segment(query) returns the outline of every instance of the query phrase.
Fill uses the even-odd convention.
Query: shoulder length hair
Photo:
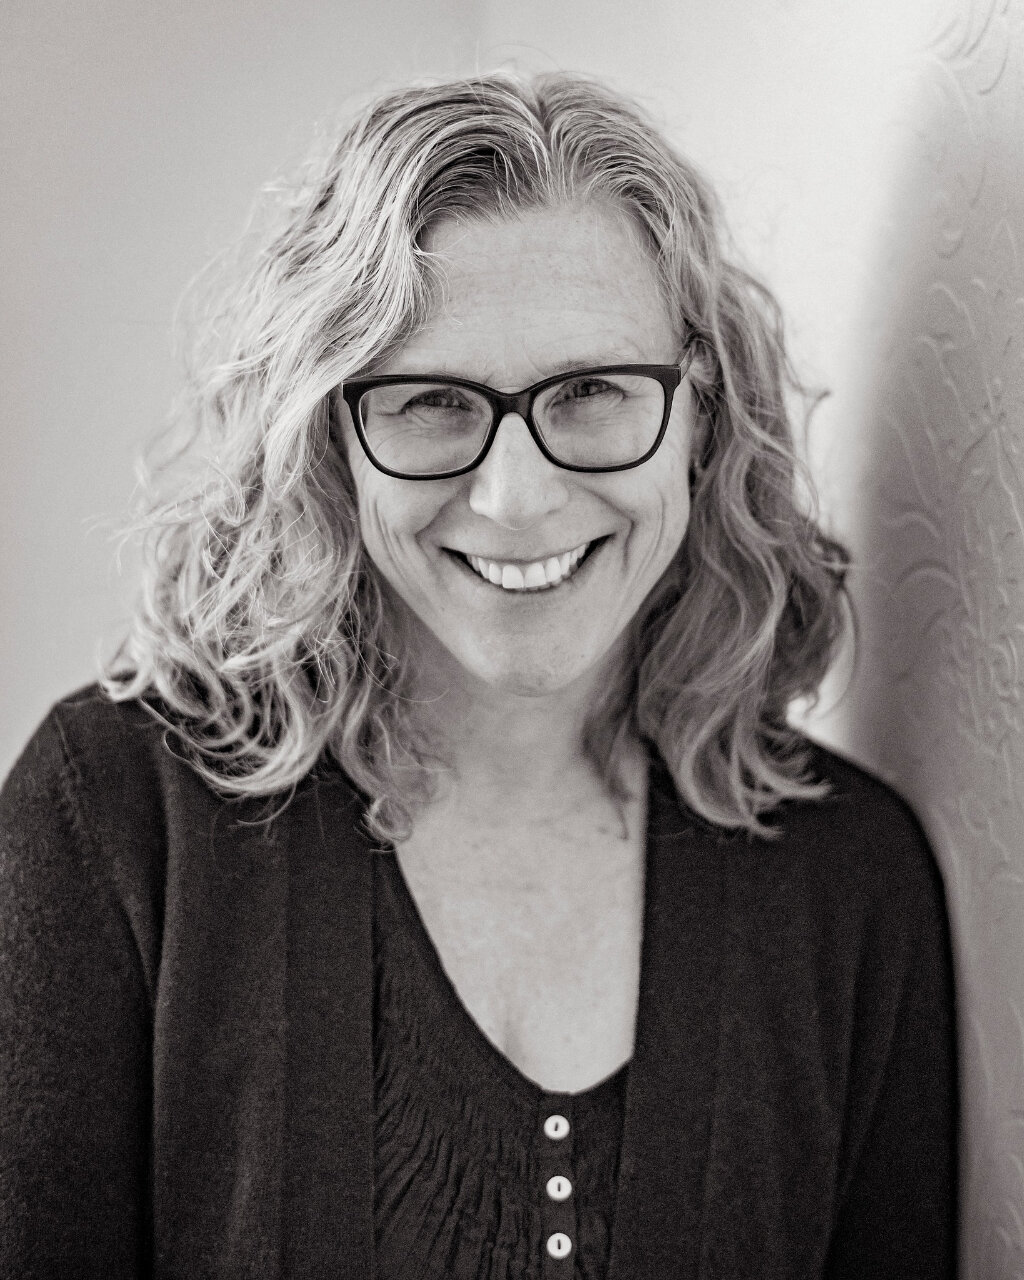
[[[170,431],[171,448],[151,457],[136,533],[142,531],[143,586],[129,634],[106,669],[102,686],[113,699],[139,697],[170,725],[193,767],[224,796],[287,794],[322,761],[333,759],[369,799],[368,822],[378,838],[401,839],[430,791],[438,763],[416,733],[409,696],[411,663],[386,609],[379,577],[361,542],[352,476],[331,432],[337,386],[400,346],[427,315],[433,291],[425,232],[449,216],[507,218],[530,208],[596,200],[622,210],[643,238],[681,328],[696,347],[690,378],[697,405],[689,529],[674,561],[632,624],[630,669],[589,718],[587,748],[615,795],[622,748],[637,733],[655,743],[689,807],[712,823],[766,833],[765,815],[782,800],[822,794],[786,714],[793,698],[815,693],[844,628],[844,553],[808,511],[786,401],[792,378],[777,306],[768,291],[724,256],[718,206],[707,184],[631,102],[592,81],[558,73],[531,78],[495,73],[441,84],[405,88],[372,100],[288,182],[273,186],[237,251],[197,293],[187,384]]]

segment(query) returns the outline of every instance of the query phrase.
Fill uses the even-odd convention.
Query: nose
[[[509,530],[526,529],[564,505],[569,495],[567,478],[570,474],[545,458],[531,435],[524,418],[511,412],[500,421],[496,436],[483,462],[470,474],[469,505],[474,512]]]

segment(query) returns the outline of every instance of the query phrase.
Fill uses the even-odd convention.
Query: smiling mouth
[[[448,549],[449,553],[483,580],[504,591],[529,593],[550,590],[563,584],[572,578],[597,547],[607,540],[603,537],[583,544],[562,555],[532,562],[500,562]]]

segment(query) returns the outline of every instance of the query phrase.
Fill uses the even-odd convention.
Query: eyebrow
[[[645,363],[654,363],[654,361],[638,357],[630,358],[618,353],[603,352],[582,360],[571,361],[554,365],[546,376],[551,376],[563,372],[570,373],[585,369],[611,365]]]
[[[628,356],[623,353],[605,350],[585,357],[554,362],[539,367],[534,382],[538,382],[561,374],[570,375],[576,372],[602,367],[643,363],[662,363],[650,357]],[[461,370],[434,367],[414,370],[394,370],[388,371],[398,376],[413,378],[441,378],[475,382],[484,385],[491,385],[487,379],[472,375]],[[379,376],[376,371],[361,376]]]

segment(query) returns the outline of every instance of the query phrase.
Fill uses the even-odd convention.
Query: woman
[[[798,505],[781,330],[769,295],[724,258],[709,190],[630,103],[585,80],[494,75],[379,97],[274,203],[276,217],[243,255],[235,287],[204,313],[184,416],[188,431],[149,507],[146,589],[120,661],[103,682],[56,705],[4,788],[3,1269],[4,1275],[437,1277],[933,1277],[954,1273],[956,1094],[950,949],[940,878],[917,823],[885,786],[787,727],[788,703],[814,691],[841,635],[843,553]]]

